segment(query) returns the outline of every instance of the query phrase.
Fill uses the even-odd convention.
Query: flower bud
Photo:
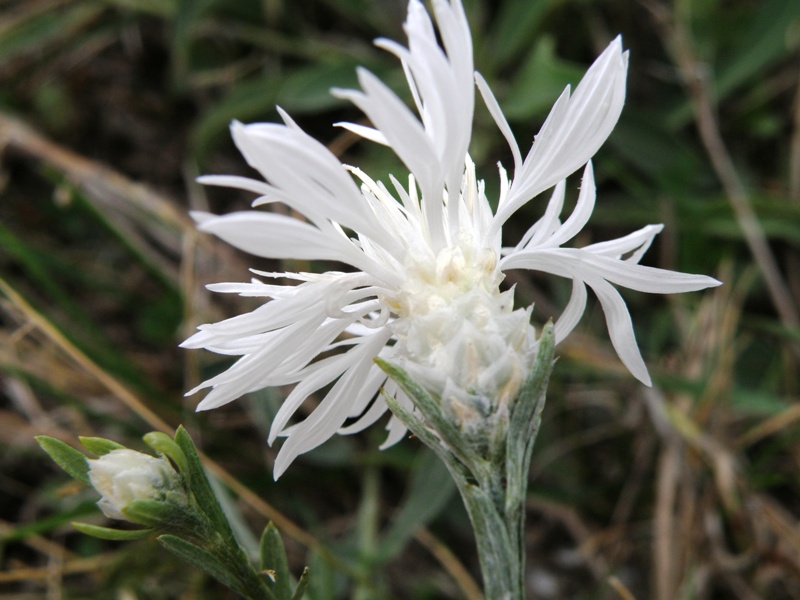
[[[495,296],[480,289],[471,289],[444,306],[395,324],[395,332],[400,340],[399,362],[409,375],[441,400],[444,413],[464,432],[474,432],[493,428],[494,418],[507,419],[508,404],[513,401],[527,376],[535,342],[535,333],[529,323],[530,310],[512,308],[513,290]]]
[[[88,476],[92,485],[103,497],[96,503],[107,517],[115,519],[126,519],[122,511],[133,500],[163,500],[168,492],[180,488],[179,476],[167,459],[161,457],[157,458],[150,455],[127,449],[116,449],[96,459],[88,459],[89,467]]]

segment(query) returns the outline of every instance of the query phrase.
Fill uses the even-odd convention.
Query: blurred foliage
[[[216,357],[175,348],[197,324],[221,318],[253,304],[205,295],[203,283],[248,279],[248,266],[264,266],[193,232],[186,210],[243,208],[249,199],[232,191],[199,189],[192,179],[200,173],[247,173],[226,132],[229,121],[277,120],[276,103],[342,158],[379,178],[405,172],[388,151],[360,143],[329,124],[362,119],[355,109],[329,95],[328,88],[354,86],[356,65],[365,65],[401,91],[402,75],[394,60],[370,45],[378,35],[402,40],[403,0],[4,0],[0,2],[0,551],[0,596],[81,598],[226,598],[225,592],[200,573],[189,573],[148,540],[122,545],[85,538],[68,526],[75,517],[103,524],[87,490],[66,483],[35,446],[33,435],[45,433],[72,443],[78,435],[109,437],[129,446],[155,426],[146,406],[172,427],[184,422],[218,466],[269,504],[260,504],[224,476],[221,483],[234,489],[224,508],[257,531],[271,518],[285,533],[291,570],[311,564],[309,599],[467,597],[477,565],[465,513],[430,457],[412,440],[380,453],[381,430],[334,440],[299,460],[277,484],[269,477],[274,450],[266,448],[264,430],[284,391],[270,389],[212,413],[192,414],[196,399],[180,400],[184,391],[223,366]],[[597,209],[579,244],[609,239],[655,221],[667,226],[646,259],[649,264],[717,276],[727,284],[712,292],[667,299],[627,293],[639,340],[657,386],[644,391],[620,366],[606,338],[600,308],[592,304],[574,336],[562,347],[535,456],[529,503],[530,594],[537,598],[618,598],[607,577],[615,574],[637,599],[800,598],[799,330],[781,319],[700,135],[691,85],[707,84],[715,120],[797,309],[800,299],[800,107],[797,91],[800,3],[790,0],[538,0],[464,1],[474,30],[476,65],[493,87],[524,149],[564,85],[577,83],[586,67],[617,32],[631,53],[627,107],[617,128],[594,162],[599,186]],[[479,102],[471,151],[490,192],[497,190],[495,162],[511,165],[510,152]],[[536,301],[535,319],[557,315],[570,293],[566,282],[512,277],[520,304]],[[506,229],[514,241],[542,211],[543,201],[531,201]],[[691,48],[696,78],[684,85],[676,56]]]

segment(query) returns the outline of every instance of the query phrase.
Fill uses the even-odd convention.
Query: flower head
[[[157,458],[147,454],[127,449],[115,449],[99,458],[87,460],[89,467],[88,476],[92,485],[103,497],[97,503],[105,515],[114,519],[126,519],[122,511],[131,502],[137,500],[162,500],[168,492],[179,489],[179,476],[168,461],[162,457]]]
[[[212,284],[211,290],[268,299],[252,312],[202,327],[182,345],[240,357],[231,368],[194,389],[213,388],[197,409],[216,408],[248,392],[271,386],[295,384],[272,424],[270,443],[278,436],[287,436],[274,468],[277,478],[296,457],[334,435],[355,433],[376,422],[387,410],[377,391],[382,387],[410,409],[410,401],[372,360],[378,357],[398,363],[438,397],[460,427],[471,428],[499,416],[524,380],[537,342],[528,309],[513,309],[513,289],[502,292],[499,286],[507,269],[537,270],[573,280],[572,298],[556,322],[556,341],[562,340],[574,327],[585,309],[588,285],[601,300],[614,348],[633,375],[648,385],[650,380],[636,343],[628,310],[614,285],[655,293],[688,292],[719,284],[715,279],[640,266],[639,261],[662,226],[648,226],[628,236],[582,248],[563,248],[584,227],[594,207],[595,191],[591,159],[615,126],[624,103],[627,60],[620,38],[614,39],[590,68],[573,93],[567,88],[557,101],[524,159],[498,104],[485,81],[474,73],[470,32],[460,0],[433,0],[440,45],[431,19],[419,0],[410,0],[406,25],[408,47],[383,39],[375,43],[401,60],[416,110],[412,111],[382,82],[363,68],[357,72],[361,89],[333,91],[362,109],[373,125],[337,124],[372,142],[389,146],[411,172],[407,181],[376,182],[359,169],[341,164],[324,146],[310,137],[281,109],[283,124],[232,124],[233,139],[249,164],[263,175],[264,181],[232,176],[203,176],[203,183],[244,189],[258,194],[254,207],[280,202],[304,216],[305,220],[263,210],[220,215],[194,214],[200,228],[253,255],[276,259],[336,260],[351,266],[352,271],[317,274],[254,272],[268,282]],[[514,157],[513,178],[500,166],[500,196],[494,213],[468,154],[476,85]],[[514,247],[501,246],[501,227],[520,207],[549,188],[554,189],[544,214]],[[577,207],[561,222],[566,177],[584,167]],[[325,396],[306,419],[290,425],[289,421],[308,397],[330,386]],[[387,446],[398,441],[406,430],[395,417],[389,420]],[[295,284],[274,283],[278,279],[294,280]]]

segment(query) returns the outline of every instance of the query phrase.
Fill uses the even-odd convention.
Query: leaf
[[[201,158],[208,152],[215,141],[228,127],[232,120],[248,121],[274,113],[277,104],[290,113],[317,112],[340,106],[346,102],[331,95],[330,88],[356,85],[356,65],[355,61],[342,61],[295,69],[288,75],[273,74],[238,83],[216,106],[204,115],[193,131],[191,148],[194,155]]]
[[[35,9],[27,14],[20,12],[22,16],[18,17],[9,12],[7,19],[0,23],[0,66],[23,54],[37,52],[43,53],[50,50],[60,42],[73,40],[79,33],[96,20],[104,10],[103,6],[93,3],[78,3],[72,7],[63,7],[59,10],[48,10],[40,14]]]
[[[550,36],[542,36],[531,51],[502,102],[503,112],[508,120],[527,120],[546,113],[568,84],[575,84],[580,81],[585,71],[584,67],[575,65],[562,60],[555,54],[555,40]]]
[[[554,328],[551,320],[544,327],[539,337],[537,354],[527,379],[511,406],[511,417],[508,431],[505,472],[507,480],[506,498],[524,498],[528,480],[531,453],[541,422],[541,413],[544,407],[547,387],[554,363]]]
[[[662,114],[652,114],[638,115],[631,113],[622,116],[609,139],[609,143],[627,163],[656,181],[662,189],[673,190],[680,186],[689,187],[698,172],[704,167],[704,162],[694,149],[680,140],[675,134],[664,129]]]
[[[500,4],[500,13],[494,21],[493,27],[485,38],[484,48],[490,48],[491,52],[480,53],[479,59],[484,58],[491,62],[491,67],[495,72],[505,66],[516,56],[527,47],[531,45],[539,25],[551,10],[558,4],[560,0],[511,0]]]
[[[190,71],[191,47],[197,24],[213,4],[215,0],[177,0],[177,11],[172,22],[173,35],[171,53],[173,78],[173,82],[178,89],[182,89],[185,85],[187,76]]]
[[[226,538],[226,542],[236,545],[235,537],[220,505],[209,483],[195,446],[190,436],[183,426],[178,426],[174,439],[186,458],[186,470],[185,474],[189,482],[190,489],[202,511],[210,521],[214,529]]]
[[[732,51],[721,51],[720,65],[714,70],[717,75],[714,82],[716,100],[719,102],[728,98],[743,85],[749,82],[753,85],[764,81],[765,72],[775,64],[789,56],[789,52],[798,46],[798,35],[791,35],[792,29],[797,30],[797,24],[800,17],[800,2],[786,2],[786,0],[772,0],[768,2],[752,4],[760,10],[753,10],[741,24],[736,24],[735,46]],[[670,129],[677,130],[684,126],[692,117],[691,105],[684,99],[667,119]]]
[[[127,503],[121,510],[122,514],[129,520],[135,523],[161,530],[186,532],[191,535],[200,538],[213,535],[211,530],[187,508],[171,502],[147,499],[148,500],[134,500]]]
[[[263,116],[274,111],[279,78],[275,76],[271,76],[240,82],[210,110],[205,113],[193,129],[190,147],[192,154],[199,159],[206,155],[220,136],[226,132],[232,120],[248,121],[254,118]]]
[[[291,593],[291,580],[285,548],[276,526],[271,521],[265,528],[260,541],[260,569],[264,571],[268,570],[274,572],[274,584],[268,581],[267,583],[279,600],[289,600]]]
[[[276,104],[294,113],[318,112],[340,106],[346,102],[330,94],[331,87],[349,88],[357,86],[357,79],[356,70],[358,66],[354,61],[344,61],[331,64],[323,64],[297,70],[285,78],[277,93]]]
[[[186,477],[189,471],[189,464],[185,454],[172,437],[162,432],[155,431],[147,434],[143,437],[144,442],[155,451],[167,457],[174,462],[180,472]]]
[[[102,456],[114,450],[125,449],[125,446],[113,441],[107,439],[96,437],[79,436],[80,443],[89,451],[98,456]]]
[[[747,28],[741,27],[736,35],[736,51],[724,55],[725,63],[718,69],[717,86],[722,95],[730,94],[739,86],[751,79],[761,82],[765,69],[774,61],[783,59],[791,48],[796,48],[798,44],[797,36],[792,40],[787,34],[790,28],[797,27],[797,22],[800,17],[800,3],[781,0],[772,0],[759,5],[760,9],[746,21]]]
[[[310,554],[308,570],[314,573],[314,577],[307,579],[306,584],[307,588],[306,593],[311,600],[334,600],[339,597],[341,590],[341,578],[328,562],[317,553]]]
[[[35,439],[46,453],[65,471],[71,476],[87,485],[92,486],[88,476],[89,466],[85,455],[60,440],[47,436],[37,436]]]
[[[166,534],[158,537],[157,541],[165,548],[174,554],[207,573],[212,577],[227,587],[247,597],[249,596],[243,591],[240,583],[222,562],[211,553],[189,542],[175,536]]]
[[[466,465],[472,469],[481,460],[475,453],[452,422],[443,414],[439,402],[435,401],[426,390],[410,377],[408,373],[400,367],[387,362],[377,357],[375,363],[394,380],[409,397],[427,422],[438,434],[453,453]],[[430,433],[420,435],[420,430],[425,428],[421,423],[413,428],[409,427],[421,440],[434,449],[441,444],[437,439],[433,444],[427,440],[433,438]],[[412,421],[420,421],[415,417],[411,416],[406,409],[397,414],[395,407],[400,408],[396,401],[390,403],[384,394],[387,403],[395,414],[406,424],[405,419],[411,417]]]
[[[79,522],[72,522],[71,525],[80,532],[93,537],[106,540],[121,541],[137,540],[148,536],[154,533],[154,529],[123,530],[110,528]]]
[[[108,4],[117,6],[126,10],[150,14],[163,18],[170,18],[174,16],[177,10],[177,4],[178,0],[102,0]]]
[[[207,473],[207,478],[214,494],[239,545],[244,551],[248,558],[255,562],[259,555],[259,541],[244,517],[240,505],[227,487],[213,474]]]
[[[301,575],[294,592],[291,597],[291,600],[301,600],[303,597],[308,587],[309,579],[309,567],[305,567]]]
[[[401,552],[413,536],[418,528],[430,522],[443,510],[455,493],[456,488],[445,466],[438,456],[431,452],[420,452],[420,459],[411,479],[405,499],[396,513],[392,523],[380,546],[380,557],[382,561],[390,560]]]

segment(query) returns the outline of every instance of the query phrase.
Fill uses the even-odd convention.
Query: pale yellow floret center
[[[468,244],[443,248],[434,259],[409,253],[405,266],[406,281],[386,301],[399,318],[403,318],[423,316],[452,304],[456,299],[477,289],[493,295],[499,292],[499,285],[503,277],[497,268],[497,257],[495,252],[487,248],[477,250]]]

